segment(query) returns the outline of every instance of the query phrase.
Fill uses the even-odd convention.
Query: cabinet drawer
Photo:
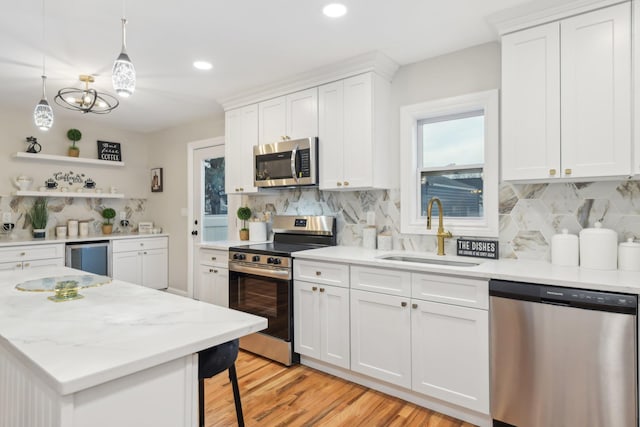
[[[223,267],[228,267],[228,258],[229,256],[228,251],[215,249],[209,249],[201,248],[199,252],[199,264],[203,265],[207,265]]]
[[[17,246],[0,248],[0,262],[19,261],[54,258],[64,258],[64,244],[53,244],[49,245],[43,244],[45,245],[37,245]]]
[[[315,283],[331,285],[343,287],[349,287],[349,265],[294,259],[294,279]]]
[[[411,286],[412,298],[483,309],[488,309],[488,282],[487,280],[427,274],[412,273]]]
[[[168,247],[168,237],[157,237],[155,238],[124,239],[120,240],[113,240],[112,244],[113,252],[122,252],[133,251],[143,249],[160,249]]]
[[[357,289],[394,295],[409,297],[411,294],[411,274],[408,272],[395,270],[370,267],[366,267],[352,266],[350,281],[352,289]]]

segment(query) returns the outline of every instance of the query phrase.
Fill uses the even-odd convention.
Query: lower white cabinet
[[[407,388],[411,388],[411,312],[409,306],[409,298],[351,289],[351,370],[367,375]]]
[[[350,365],[349,336],[349,289],[344,287],[327,285],[296,280],[294,284],[294,349],[297,353],[318,359],[337,366],[348,369]]]
[[[477,309],[412,299],[411,322],[412,390],[483,413],[489,414],[489,356],[488,343],[489,337],[488,310]]]
[[[153,238],[146,238],[114,240],[113,245],[112,268],[113,274],[112,278],[156,289],[164,289],[168,287],[168,237],[155,237]]]
[[[199,258],[200,259],[199,272],[197,276],[196,291],[195,299],[206,302],[225,307],[229,307],[228,263],[228,251],[209,249],[200,249]]]
[[[65,254],[65,248],[64,244],[39,244],[37,245],[11,246],[10,247],[0,248],[0,271],[13,270],[19,270],[31,268],[46,267],[59,267],[65,265],[64,252]]]

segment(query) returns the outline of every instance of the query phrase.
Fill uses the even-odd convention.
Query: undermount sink
[[[452,266],[461,267],[471,267],[478,266],[480,263],[465,261],[457,261],[446,259],[425,258],[421,257],[412,256],[394,255],[386,255],[378,258],[378,259],[385,260],[397,261],[414,263],[418,263],[440,265]]]

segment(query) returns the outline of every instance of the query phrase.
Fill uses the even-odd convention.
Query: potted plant
[[[78,157],[79,155],[79,149],[80,148],[76,147],[76,142],[77,142],[81,139],[82,135],[80,131],[79,130],[74,128],[75,129],[69,129],[67,133],[67,138],[72,141],[72,146],[69,147],[68,151],[68,155],[71,157]]]
[[[249,240],[249,231],[246,225],[246,221],[251,218],[251,209],[247,207],[240,207],[237,211],[237,216],[243,223],[242,227],[239,232],[240,240]]]
[[[46,234],[46,227],[48,220],[48,214],[47,199],[40,197],[35,200],[33,205],[30,211],[30,218],[33,229],[33,238],[44,238]]]
[[[103,222],[102,229],[103,234],[112,234],[113,224],[110,223],[112,219],[115,218],[116,214],[115,210],[111,208],[105,208],[102,212],[102,216],[105,220],[105,222]]]

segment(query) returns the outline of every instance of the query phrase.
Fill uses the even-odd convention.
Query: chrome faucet
[[[443,207],[441,202],[438,198],[434,197],[428,202],[427,211],[427,230],[431,230],[432,208],[434,202],[436,202],[438,206],[439,212],[439,221],[437,235],[437,255],[441,256],[445,255],[444,248],[444,239],[452,236],[451,232],[444,230],[443,223]]]

